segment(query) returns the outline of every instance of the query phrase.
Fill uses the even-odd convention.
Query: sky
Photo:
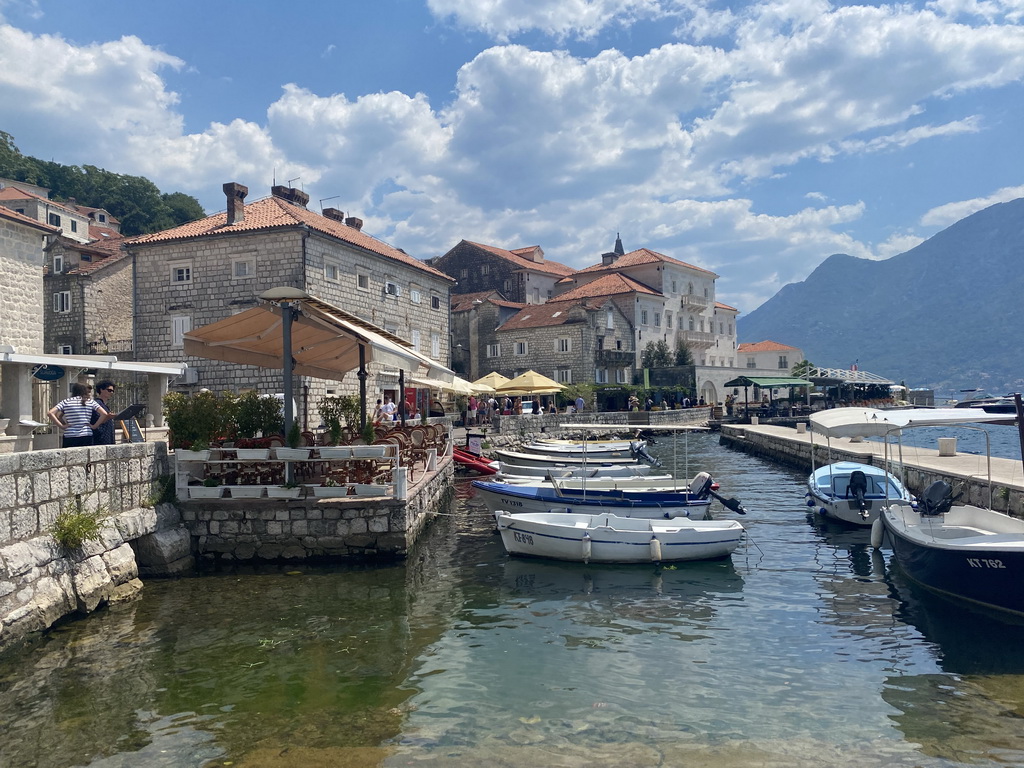
[[[598,262],[619,234],[627,251],[645,247],[719,274],[716,299],[749,314],[787,283],[800,281],[833,252],[880,260],[901,253],[956,221],[989,205],[1024,196],[1024,0],[950,0],[853,5],[801,0],[711,4],[702,0],[374,0],[370,2],[148,2],[144,0],[0,0],[0,126],[26,156],[148,177],[163,191],[193,194],[210,214],[225,209],[224,182],[248,185],[250,201],[267,196],[274,181],[306,190],[313,210],[331,206],[364,220],[365,231],[419,258],[439,256],[464,239],[507,248],[540,245],[548,257],[579,269]]]

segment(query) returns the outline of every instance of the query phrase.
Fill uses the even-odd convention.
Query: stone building
[[[508,250],[493,246],[463,240],[444,255],[432,260],[432,265],[457,280],[459,294],[466,294],[498,290],[506,300],[518,303],[540,304],[551,298],[557,281],[573,273],[572,267],[545,259],[543,250],[538,246],[533,246]]]
[[[133,278],[131,258],[120,248],[123,238],[116,236],[84,244],[62,237],[51,243],[46,254],[46,265],[43,276],[43,311],[45,336],[44,353],[72,355],[99,354],[115,354],[121,359],[133,359]]]
[[[308,195],[298,190],[274,186],[271,196],[246,204],[247,187],[234,183],[225,184],[227,211],[167,230],[129,239],[126,248],[134,260],[136,307],[135,349],[153,361],[178,360],[183,356],[183,334],[259,304],[259,294],[278,286],[297,287],[409,341],[421,353],[446,365],[450,357],[449,316],[451,278],[441,271],[363,232],[361,220],[330,208],[319,214],[307,210]],[[189,358],[190,378],[179,385],[237,392],[252,388],[279,393],[282,388],[280,372],[210,360]],[[354,370],[340,382],[303,378],[294,389],[300,424],[319,424],[316,405],[324,394],[358,393],[358,381]],[[370,364],[368,392],[397,396],[398,373]]]
[[[740,344],[737,349],[738,367],[748,370],[772,371],[772,375],[781,376],[788,376],[793,367],[804,359],[802,350],[798,348],[772,341],[768,340],[760,342]]]
[[[451,300],[452,367],[459,375],[472,381],[480,378],[495,369],[494,351],[498,342],[497,328],[527,305],[523,303],[506,301],[499,291],[482,291],[468,294],[453,294]]]
[[[0,279],[2,286],[0,293],[0,345],[6,345],[21,353],[38,353],[43,352],[44,327],[40,304],[43,297],[43,263],[44,249],[48,241],[60,234],[58,229],[10,209],[0,206]]]
[[[87,214],[81,213],[72,207],[49,200],[46,196],[40,195],[13,184],[0,188],[0,205],[41,223],[47,224],[58,229],[66,238],[83,243],[88,242],[91,238],[89,234],[90,219]]]

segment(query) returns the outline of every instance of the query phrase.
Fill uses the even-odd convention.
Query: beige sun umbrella
[[[498,386],[495,391],[500,394],[516,395],[533,394],[549,394],[558,392],[565,389],[565,385],[559,383],[534,371],[530,370]]]
[[[509,381],[509,378],[499,373],[493,371],[471,383],[475,386],[489,387],[491,392],[496,391],[499,386]]]

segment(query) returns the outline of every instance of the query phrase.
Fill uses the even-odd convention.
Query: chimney
[[[244,222],[244,200],[248,193],[248,187],[234,182],[224,183],[222,188],[226,196],[227,225]]]
[[[607,266],[613,264],[616,260],[618,258],[619,254],[615,252],[607,252],[602,255],[602,265]]]
[[[355,217],[349,217],[345,219],[344,223],[351,228],[352,228],[360,232],[363,225],[363,220],[359,218]]]
[[[344,223],[345,221],[344,212],[333,207],[324,209],[322,215],[328,218]]]
[[[299,206],[305,208],[310,198],[308,194],[298,189],[286,187],[282,185],[272,186],[271,191],[273,195]]]

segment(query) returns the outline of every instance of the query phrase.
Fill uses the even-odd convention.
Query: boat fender
[[[592,550],[592,538],[586,533],[582,539],[582,559],[584,563],[589,563]]]
[[[823,516],[827,516],[827,511],[825,507],[821,507],[818,511]]]
[[[813,499],[809,498],[808,498],[806,502],[806,503],[808,507],[812,507],[815,505],[815,501]]]
[[[653,562],[660,562],[662,559],[662,549],[660,540],[656,537],[652,537],[650,542],[651,558]]]
[[[881,519],[881,515],[872,522],[870,537],[870,543],[872,548],[879,549],[882,545],[884,533],[884,526]]]

